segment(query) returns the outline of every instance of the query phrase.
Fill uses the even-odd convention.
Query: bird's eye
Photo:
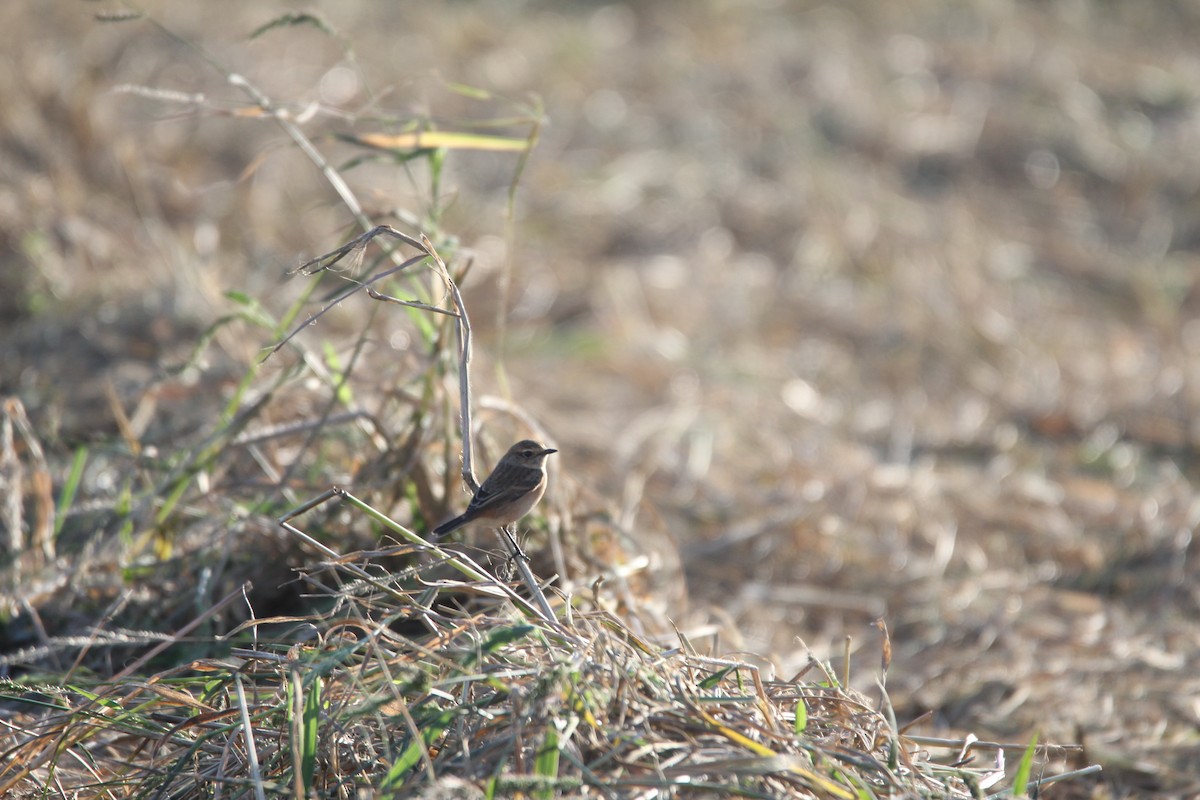
[[[534,451],[530,449],[525,449],[527,450],[522,451],[522,455],[527,458],[534,456]]]

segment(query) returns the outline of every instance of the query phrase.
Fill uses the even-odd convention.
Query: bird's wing
[[[536,488],[542,477],[542,471],[522,466],[500,465],[484,483],[468,505],[467,513],[484,509],[519,498]]]

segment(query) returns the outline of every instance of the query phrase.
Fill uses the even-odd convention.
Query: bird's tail
[[[467,516],[465,513],[439,525],[433,531],[433,535],[439,538],[448,534],[467,523]]]

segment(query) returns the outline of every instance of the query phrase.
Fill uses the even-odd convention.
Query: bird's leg
[[[510,557],[522,559],[528,563],[530,560],[518,543],[514,535],[515,529],[515,523],[500,528],[510,547]]]

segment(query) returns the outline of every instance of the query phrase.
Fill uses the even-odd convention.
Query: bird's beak
[[[558,452],[558,450],[553,448],[546,448],[542,450],[542,455],[546,455],[551,454]]]

